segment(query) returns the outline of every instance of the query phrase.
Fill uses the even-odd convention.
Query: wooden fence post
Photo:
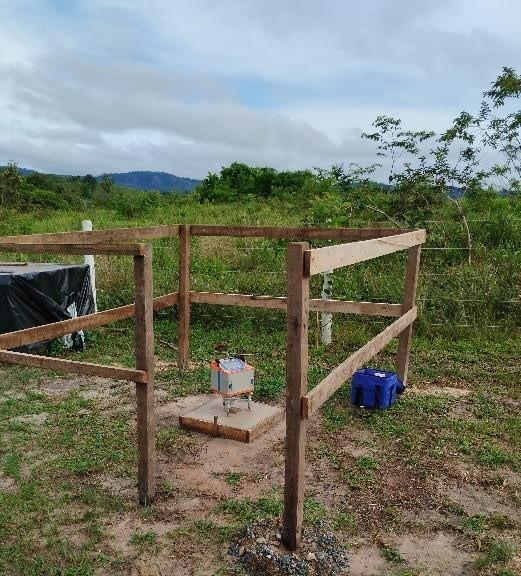
[[[296,550],[300,541],[303,518],[305,462],[305,447],[307,420],[302,418],[302,398],[307,391],[308,351],[309,291],[309,276],[304,274],[304,252],[310,247],[307,242],[289,244],[287,256],[287,324],[286,365],[286,429],[284,506],[282,540],[288,550]]]
[[[137,411],[138,470],[138,495],[140,504],[146,505],[154,501],[155,491],[155,471],[156,465],[155,442],[154,385],[154,347],[153,324],[152,250],[150,245],[146,245],[144,256],[134,256],[135,304],[135,343],[136,369],[147,371],[147,383],[136,383]]]
[[[189,342],[190,320],[190,225],[179,225],[179,285],[178,308],[178,368],[185,370],[189,367]]]
[[[420,262],[421,249],[421,245],[417,245],[409,248],[407,258],[405,280],[405,284],[402,315],[415,306],[416,298],[416,292]],[[397,359],[397,374],[405,386],[407,378],[412,331],[412,324],[411,324],[401,332],[399,336]]]

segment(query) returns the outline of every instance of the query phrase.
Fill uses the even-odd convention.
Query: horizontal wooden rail
[[[358,241],[391,236],[410,231],[396,228],[327,228],[285,227],[227,226],[217,226],[191,225],[190,229],[191,235],[200,236],[223,236],[273,238],[299,240],[341,240]],[[0,237],[0,244],[81,244],[118,243],[132,241],[140,241],[171,237],[177,237],[179,233],[179,225],[162,225],[156,226],[129,228],[117,228],[82,232],[78,231],[7,236]]]
[[[343,244],[308,250],[304,256],[304,273],[309,276],[338,268],[372,259],[411,247],[423,243],[426,238],[425,230],[417,230],[384,237],[365,240],[350,244]]]
[[[0,350],[0,362],[11,363],[30,367],[61,371],[94,376],[145,383],[147,382],[147,375],[145,371],[94,364],[54,358],[24,353]]]
[[[265,308],[281,310],[286,310],[287,306],[286,297],[262,296],[238,294],[203,292],[196,292],[190,291],[190,303],[230,306],[239,306],[257,308]]]
[[[374,316],[399,317],[402,313],[402,304],[371,302],[348,301],[334,300],[309,299],[309,307],[310,311],[334,313],[354,314]]]
[[[76,244],[24,243],[0,243],[0,252],[11,253],[20,253],[25,254],[29,253],[42,254],[72,254],[83,255],[87,254],[98,255],[104,254],[111,255],[135,255],[142,256],[144,253],[144,244],[115,244],[111,245],[101,244]]]
[[[249,295],[203,292],[190,292],[190,302],[198,304],[207,304],[229,306],[237,306],[283,310],[287,310],[287,297],[282,297]],[[315,311],[335,313],[346,313],[395,317],[401,316],[402,310],[402,304],[397,304],[364,302],[333,300],[310,299],[309,303],[310,311]]]
[[[414,307],[399,318],[338,366],[313,389],[308,392],[302,399],[302,418],[310,418],[328,398],[332,396],[354,373],[358,369],[379,352],[394,338],[398,336],[401,332],[415,320],[417,316],[417,308]]]
[[[37,243],[50,244],[87,244],[110,243],[118,243],[132,241],[141,241],[167,237],[178,236],[179,226],[175,225],[163,225],[159,226],[155,226],[131,228],[118,228],[80,232],[76,231],[72,232],[46,233],[27,235],[8,236],[0,237],[0,244],[33,244]]]
[[[135,316],[135,303],[92,314],[44,325],[38,326],[0,335],[0,349],[7,349],[16,348],[25,345],[48,340],[86,329],[100,327],[118,321]],[[177,292],[154,298],[153,309],[158,310],[166,307],[176,305],[178,298],[178,294]]]
[[[243,226],[218,226],[190,225],[190,234],[194,236],[223,236],[273,238],[299,240],[343,240],[358,241],[368,239],[377,238],[395,235],[400,232],[407,232],[397,228],[318,228],[296,227],[265,227]]]

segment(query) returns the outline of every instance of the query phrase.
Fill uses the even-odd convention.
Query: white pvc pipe
[[[326,345],[331,344],[332,338],[332,314],[327,312],[321,312],[321,343]],[[330,270],[323,273],[323,283],[321,295],[321,300],[330,300],[332,291],[333,279],[333,271]]]
[[[97,306],[96,285],[95,264],[94,255],[84,255],[84,263],[89,266],[92,291],[94,303],[94,311],[97,312],[98,311]],[[82,231],[92,231],[93,229],[92,220],[82,220]]]

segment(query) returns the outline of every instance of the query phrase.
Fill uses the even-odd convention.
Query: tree
[[[85,197],[91,198],[93,192],[96,188],[98,183],[95,177],[91,174],[87,174],[81,179],[82,185],[82,192]]]
[[[383,115],[376,118],[376,120],[371,125],[378,130],[372,133],[363,133],[362,138],[368,139],[378,143],[377,150],[377,155],[386,158],[390,159],[390,168],[389,183],[393,182],[399,162],[405,154],[421,162],[423,158],[418,156],[422,143],[434,137],[435,133],[431,131],[405,131],[401,129],[401,120]],[[405,166],[409,165],[405,162]]]
[[[372,125],[376,130],[371,133],[364,133],[362,137],[377,142],[377,155],[390,161],[389,183],[393,185],[391,192],[393,212],[409,224],[422,224],[447,197],[452,200],[456,192],[462,192],[469,200],[482,203],[491,199],[490,193],[497,194],[498,188],[506,189],[511,193],[519,193],[521,189],[521,111],[512,109],[511,103],[521,95],[521,77],[511,68],[503,68],[503,72],[498,77],[489,90],[483,93],[484,98],[476,115],[464,110],[455,118],[451,126],[439,135],[429,131],[409,131],[402,128],[401,120],[385,116],[378,116]],[[487,165],[482,159],[487,156],[494,159]],[[464,211],[459,204],[458,215],[464,218]]]
[[[4,207],[4,204],[16,204],[19,199],[19,191],[23,180],[19,173],[18,168],[15,162],[11,161],[0,172],[0,205]]]
[[[447,181],[464,188],[466,195],[471,197],[482,192],[492,180],[512,192],[519,192],[521,184],[521,110],[509,111],[508,106],[521,95],[521,77],[511,68],[503,68],[503,71],[493,83],[491,89],[483,93],[484,99],[476,116],[464,110],[453,122],[453,125],[440,136],[435,153],[437,161],[433,166],[433,170]],[[490,165],[484,165],[481,159],[483,152],[494,151],[495,160]]]
[[[219,175],[211,173],[198,185],[197,192],[200,202],[226,202],[239,201],[249,197],[266,198],[276,198],[307,203],[313,197],[320,197],[324,192],[325,187],[318,177],[309,170],[279,172],[273,168],[265,167],[251,167],[245,164],[236,162],[227,167],[223,167]]]
[[[38,172],[33,172],[26,177],[26,182],[31,185],[37,188],[44,188],[48,185],[46,177],[42,174]]]
[[[100,185],[102,190],[106,196],[110,196],[114,186],[114,182],[112,178],[112,177],[107,174],[103,174],[102,179]]]
[[[487,102],[483,103],[480,117],[488,124],[484,136],[485,144],[498,151],[503,155],[506,161],[503,166],[497,165],[493,167],[493,173],[506,177],[511,191],[519,193],[521,189],[521,141],[520,137],[521,119],[521,111],[519,110],[507,113],[502,117],[492,112],[503,107],[507,100],[518,99],[521,94],[521,77],[514,69],[505,67],[502,74],[492,84],[492,88],[483,94],[492,104],[492,110]]]

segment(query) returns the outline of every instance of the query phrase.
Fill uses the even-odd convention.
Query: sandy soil
[[[109,537],[105,545],[131,565],[129,574],[137,576],[180,576],[211,575],[228,562],[226,550],[202,546],[181,533],[173,540],[172,533],[196,520],[209,519],[218,524],[221,520],[214,510],[218,503],[229,498],[258,498],[275,492],[279,494],[284,485],[284,421],[250,445],[194,433],[188,436],[185,447],[176,453],[158,452],[158,499],[151,516],[144,516],[136,505],[105,520],[104,528]],[[330,466],[320,458],[307,463],[306,482],[314,497],[333,510],[355,511],[368,522],[359,526],[356,534],[343,538],[349,546],[350,574],[354,576],[390,575],[400,566],[386,559],[382,553],[382,543],[375,534],[378,527],[385,536],[385,546],[392,546],[406,562],[422,570],[422,574],[437,576],[471,576],[477,555],[441,515],[437,507],[440,501],[448,500],[462,507],[468,515],[496,513],[503,514],[514,520],[521,521],[521,512],[511,505],[507,496],[486,490],[476,482],[476,471],[469,466],[454,471],[452,481],[421,479],[391,462],[387,463],[385,480],[377,493],[368,492],[353,496],[348,487],[339,483]],[[103,409],[128,412],[133,421],[133,386],[98,378],[64,378],[45,381],[37,390],[51,397],[61,397],[73,391],[99,404]],[[316,441],[335,442],[350,457],[356,458],[373,454],[371,433],[364,431],[347,431],[332,437],[323,434],[317,421],[311,421],[308,436]],[[177,427],[179,414],[208,400],[207,395],[191,396],[170,402],[168,393],[160,387],[157,391],[157,431]],[[135,502],[136,480],[98,475],[90,480],[130,502]],[[157,550],[140,552],[128,542],[135,531],[155,531],[160,543]],[[401,533],[388,526],[388,503],[400,517]],[[443,393],[459,398],[465,397],[469,391],[456,388],[443,388]],[[45,423],[46,413],[25,420],[36,426]],[[240,481],[234,486],[225,481],[229,473],[240,473]],[[81,543],[82,535],[71,530],[69,537],[74,542]],[[9,479],[0,475],[0,488],[9,490]],[[420,394],[439,393],[431,388],[414,391]],[[520,478],[512,477],[511,482],[518,482]],[[100,576],[108,573],[100,569]]]

